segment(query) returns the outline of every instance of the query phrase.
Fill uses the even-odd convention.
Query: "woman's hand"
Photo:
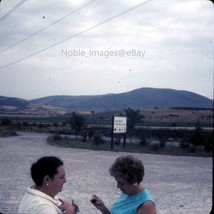
[[[110,214],[110,212],[101,199],[96,195],[92,195],[92,196],[91,200],[90,200],[92,204],[104,214]]]
[[[65,201],[63,201],[61,205],[58,207],[66,214],[77,214],[75,213],[79,211],[79,210],[78,206],[75,204],[70,203]]]

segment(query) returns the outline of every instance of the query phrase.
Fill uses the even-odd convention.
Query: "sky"
[[[74,1],[66,0],[59,1],[53,0],[1,0],[0,5],[0,96],[17,97],[29,100],[54,95],[99,95],[111,93],[121,93],[144,87],[159,88],[167,88],[190,91],[204,96],[213,99],[214,51],[214,6],[212,2],[207,0],[94,0],[78,0]]]

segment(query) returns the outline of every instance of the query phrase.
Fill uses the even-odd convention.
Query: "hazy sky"
[[[112,93],[120,93],[143,87],[168,88],[191,91],[213,99],[214,46],[214,7],[211,1],[205,0],[150,0],[146,1],[134,0],[64,0],[60,1],[52,0],[1,0],[0,7],[0,96],[21,97],[19,98],[31,99],[53,95],[92,95]]]

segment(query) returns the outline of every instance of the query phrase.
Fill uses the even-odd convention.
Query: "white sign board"
[[[126,133],[127,119],[128,118],[124,117],[115,116],[113,122],[113,133]]]

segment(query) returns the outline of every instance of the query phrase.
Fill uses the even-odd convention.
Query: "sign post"
[[[112,119],[112,126],[111,141],[111,149],[113,149],[113,144],[114,134],[123,134],[124,136],[123,147],[125,147],[126,139],[126,132],[127,122],[127,118],[123,116],[113,116]]]

